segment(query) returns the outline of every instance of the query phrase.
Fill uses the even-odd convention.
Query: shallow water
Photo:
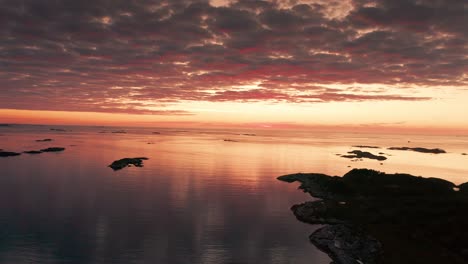
[[[298,172],[318,172],[340,176],[354,167],[373,168],[388,172],[403,172],[431,177],[440,177],[459,183],[468,181],[468,157],[460,154],[468,151],[468,137],[349,134],[336,133],[220,130],[117,128],[35,126],[0,127],[0,149],[19,152],[55,146],[67,148],[64,152],[1,158],[0,195],[0,263],[231,263],[319,263],[329,263],[329,258],[308,242],[308,235],[318,227],[298,222],[289,209],[291,205],[312,199],[297,190],[297,185],[277,181],[276,176]],[[404,146],[435,147],[446,149],[449,153],[439,155],[381,149],[365,149],[373,153],[384,152],[391,155],[387,161],[364,160],[355,162],[336,156],[351,150],[352,145]],[[119,158],[148,156],[143,168],[127,168],[115,172],[106,166]],[[50,131],[50,128],[65,128],[67,132]],[[53,142],[35,142],[45,138],[53,138]],[[109,133],[125,129],[125,134]],[[253,132],[256,136],[239,135]],[[238,142],[223,141],[229,138]],[[162,134],[151,134],[155,130]]]

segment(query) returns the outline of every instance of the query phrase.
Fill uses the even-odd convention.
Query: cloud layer
[[[165,109],[181,101],[261,101],[302,103],[315,102],[383,100],[426,100],[425,96],[406,96],[399,90],[384,87],[467,86],[467,6],[464,0],[404,0],[295,1],[291,0],[267,1],[240,0],[236,1],[142,1],[114,0],[74,1],[0,0],[0,103],[0,108],[168,114],[187,114],[182,110]],[[365,84],[379,84],[383,89],[369,90]],[[337,84],[354,88],[330,88]]]

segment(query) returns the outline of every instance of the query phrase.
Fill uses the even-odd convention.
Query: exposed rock
[[[111,164],[108,166],[114,170],[119,170],[132,165],[136,167],[143,167],[143,160],[148,160],[148,158],[144,157],[139,157],[135,158],[125,158],[118,160],[115,161]]]
[[[20,153],[12,152],[4,151],[0,151],[0,157],[5,157],[18,156],[22,154]]]
[[[65,150],[65,148],[59,147],[49,147],[51,148],[42,149],[39,151],[46,152],[60,152]]]
[[[301,221],[313,224],[344,224],[356,233],[346,231],[345,236],[355,236],[354,241],[366,241],[372,236],[381,243],[384,254],[381,263],[468,263],[468,229],[465,225],[468,221],[468,183],[457,186],[450,182],[436,178],[426,178],[403,174],[388,174],[368,169],[353,169],[342,177],[314,173],[306,174],[294,174],[278,177],[279,180],[288,182],[299,181],[301,189],[315,197],[325,199],[294,205],[291,209],[297,218]],[[368,248],[357,247],[357,251],[352,247],[348,250],[339,250],[321,240],[336,237],[334,243],[341,244],[340,229],[325,226],[332,229],[317,232],[319,240],[316,235],[311,238],[317,246],[331,256],[336,263],[376,263],[377,259],[377,243],[355,242]],[[347,259],[352,262],[339,262]],[[363,256],[375,256],[367,259]]]
[[[356,145],[351,147],[360,148],[367,148],[378,149],[381,147],[375,146],[361,145]]]
[[[64,129],[51,128],[50,130],[52,131],[61,132],[66,132],[66,130]]]
[[[126,134],[127,132],[123,130],[119,130],[117,131],[113,131],[110,133],[119,134]]]
[[[8,124],[0,124],[0,127],[9,127],[12,125]]]
[[[230,142],[238,142],[238,141],[230,139],[223,139],[223,141]]]
[[[465,155],[463,156],[468,155],[467,153],[463,153],[460,155]]]
[[[446,151],[442,149],[437,148],[431,149],[419,147],[390,147],[389,150],[396,150],[413,151],[417,152],[426,153],[439,154],[446,153]]]
[[[159,132],[152,132],[152,134],[162,134]]]
[[[312,243],[319,249],[327,253],[333,260],[335,264],[377,264],[382,256],[382,246],[380,242],[364,232],[359,231],[359,228],[347,226],[342,224],[336,225],[329,225],[315,231],[309,238]]]
[[[48,138],[46,139],[35,140],[37,141],[35,142],[50,142],[54,140]]]
[[[382,161],[388,159],[384,156],[380,156],[372,154],[373,153],[358,150],[354,150],[347,153],[352,154],[350,155],[341,155],[341,157],[346,158],[352,159],[356,158],[360,159],[365,158],[377,160]]]
[[[256,134],[250,133],[245,133],[240,135],[247,136],[256,136]]]
[[[31,154],[40,154],[44,152],[41,151],[33,150],[31,151],[25,151],[22,153]]]

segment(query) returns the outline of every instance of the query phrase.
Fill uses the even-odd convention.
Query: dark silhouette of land
[[[18,156],[22,154],[20,153],[12,152],[4,151],[0,151],[0,157],[5,157]]]
[[[138,157],[136,158],[125,158],[118,160],[115,161],[111,164],[108,166],[111,168],[115,171],[115,170],[119,170],[132,165],[136,167],[143,167],[143,160],[148,160],[148,158],[144,157]]]
[[[364,158],[373,159],[381,161],[388,159],[384,156],[381,156],[375,155],[369,152],[366,152],[358,150],[354,150],[347,153],[351,155],[339,155],[340,157],[352,159],[359,159]]]
[[[36,142],[49,142],[53,141],[53,139],[47,138],[48,139],[44,139],[36,140]]]
[[[386,264],[421,263],[429,264],[436,263],[468,263],[468,194],[468,183],[457,185],[442,179],[417,177],[407,174],[389,174],[367,169],[353,169],[342,177],[314,173],[306,174],[294,174],[277,177],[281,181],[292,182],[297,181],[301,183],[300,188],[314,197],[322,199],[292,206],[292,210],[297,218],[301,221],[313,224],[327,225],[310,236],[310,241],[320,249],[327,253],[336,263],[382,263]]]
[[[413,151],[417,152],[426,153],[439,154],[446,153],[446,151],[442,149],[437,148],[431,149],[419,147],[390,147],[389,150],[398,150],[409,151]]]
[[[46,152],[60,152],[65,150],[65,148],[61,147],[52,147],[48,148],[42,149],[39,151]]]

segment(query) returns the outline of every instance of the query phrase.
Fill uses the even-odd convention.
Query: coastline
[[[342,177],[311,173],[307,174],[300,173],[281,176],[277,179],[287,182],[301,182],[299,188],[320,200],[294,205],[291,209],[298,220],[312,224],[324,224],[324,227],[311,234],[310,240],[315,246],[329,255],[335,263],[383,263],[387,264],[400,263],[466,263],[468,259],[468,230],[464,225],[468,220],[467,210],[468,206],[468,191],[467,184],[456,185],[448,181],[436,178],[426,178],[405,174],[388,174],[366,169],[353,169]]]

